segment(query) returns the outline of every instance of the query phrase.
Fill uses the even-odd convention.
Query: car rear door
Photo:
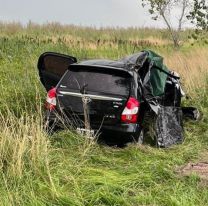
[[[45,52],[47,53],[43,53],[39,58],[38,63],[38,68],[39,72],[40,80],[48,92],[51,88],[55,87],[60,80],[63,75],[69,67],[72,64],[77,62],[77,59],[74,57],[62,54],[50,52]]]
[[[58,99],[62,108],[68,115],[71,118],[84,120],[84,111],[83,98],[87,98],[87,104],[91,126],[94,127],[98,127],[102,124],[107,125],[111,125],[120,122],[121,114],[130,95],[132,82],[132,77],[128,72],[109,69],[107,68],[80,67],[79,67],[75,65],[77,67],[72,68],[68,71],[60,82],[57,88],[58,92]],[[80,127],[82,125],[76,125]]]

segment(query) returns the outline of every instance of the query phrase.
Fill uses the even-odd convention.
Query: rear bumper
[[[122,136],[122,137],[134,135],[138,133],[140,129],[140,128],[139,124],[119,124],[110,126],[103,125],[103,127],[101,129],[102,132],[114,135]]]
[[[93,122],[91,125],[92,129],[96,130],[100,129],[100,132],[104,134],[106,135],[104,136],[112,136],[117,139],[118,137],[119,139],[133,137],[137,136],[141,130],[141,126],[140,124],[130,123],[127,124],[123,123],[111,125],[102,125],[101,129],[100,127],[100,123],[99,125],[93,125]],[[56,114],[53,112],[48,112],[47,110],[46,114],[46,118],[52,123],[59,124],[59,121]],[[76,126],[75,124],[74,126]]]

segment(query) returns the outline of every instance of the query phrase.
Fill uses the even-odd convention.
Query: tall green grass
[[[168,149],[159,149],[146,145],[140,145],[132,144],[123,149],[116,148],[112,148],[94,143],[69,131],[60,132],[50,137],[43,131],[42,119],[40,110],[35,116],[27,114],[18,117],[9,110],[6,115],[1,115],[0,136],[0,166],[1,164],[0,177],[1,205],[206,205],[208,190],[196,176],[182,177],[176,172],[177,167],[189,161],[196,161],[202,152],[207,149],[208,143],[208,139],[207,125],[208,121],[207,116],[203,116],[203,121],[197,123],[193,122],[189,122],[185,124],[186,136],[185,141],[182,145],[178,145]],[[204,115],[208,112],[207,110],[208,100],[201,99],[199,103],[193,102],[202,108]]]

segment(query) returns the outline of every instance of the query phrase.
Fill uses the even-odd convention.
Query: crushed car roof
[[[125,66],[123,62],[104,59],[105,60],[101,59],[96,59],[92,60],[89,60],[83,61],[77,64],[80,65],[95,66],[110,67],[120,68],[124,68]]]
[[[138,65],[139,67],[141,60],[143,64],[143,62],[148,53],[146,51],[142,51],[142,52],[137,53],[126,57],[119,60],[114,61],[114,60],[101,59],[97,59],[82,61],[78,63],[73,64],[73,65],[90,66],[104,67],[108,67],[116,69],[123,69],[129,71],[131,71],[134,67]]]

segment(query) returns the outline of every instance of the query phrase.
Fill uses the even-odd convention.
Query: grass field
[[[194,44],[187,38],[191,31],[185,31],[182,35],[182,45],[180,49],[176,50],[172,47],[166,31],[153,29],[138,29],[104,28],[100,29],[69,26],[62,26],[58,24],[49,24],[41,26],[30,24],[25,28],[18,24],[8,24],[0,23],[0,149],[0,205],[75,205],[80,206],[84,205],[135,206],[143,205],[148,206],[172,205],[185,206],[208,205],[208,181],[203,179],[196,175],[192,175],[184,177],[177,172],[178,167],[189,162],[208,161],[208,92],[208,45],[203,41],[199,41]],[[42,113],[45,96],[44,88],[40,84],[36,66],[39,55],[46,51],[53,51],[76,56],[79,60],[95,58],[106,58],[117,59],[124,56],[147,48],[155,51],[164,56],[167,65],[181,74],[184,88],[190,97],[183,104],[197,106],[203,113],[202,121],[196,122],[185,122],[185,140],[183,144],[166,149],[160,149],[147,145],[140,145],[132,144],[123,149],[109,147],[91,142],[69,131],[64,131],[57,133],[50,137],[42,130]]]

